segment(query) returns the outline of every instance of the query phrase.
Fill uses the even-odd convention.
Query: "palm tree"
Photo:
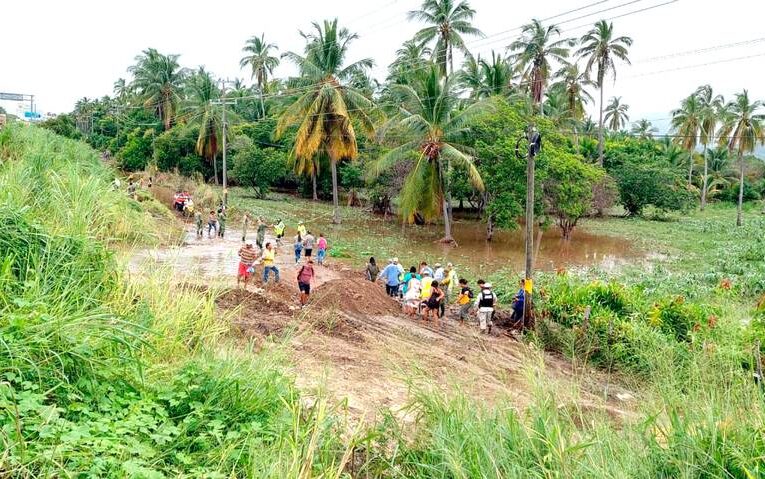
[[[388,83],[406,83],[408,78],[414,70],[423,69],[429,60],[427,58],[432,55],[431,49],[427,47],[425,43],[412,39],[404,42],[396,52],[396,59],[388,66]]]
[[[264,95],[265,90],[268,85],[268,77],[273,74],[273,70],[279,65],[279,58],[271,55],[271,50],[279,50],[276,44],[266,42],[262,33],[260,37],[254,36],[248,39],[242,50],[246,55],[240,59],[240,68],[244,68],[249,65],[251,69],[251,78],[255,78],[259,90],[262,116],[265,116]]]
[[[606,108],[605,113],[605,121],[611,130],[617,132],[624,128],[629,120],[629,116],[627,112],[630,106],[621,103],[621,97],[612,97],[610,102]]]
[[[561,91],[565,95],[568,110],[573,123],[574,138],[577,151],[579,150],[579,141],[577,127],[579,123],[584,120],[585,104],[593,100],[593,98],[586,88],[595,86],[595,83],[590,80],[586,73],[580,71],[577,63],[567,63],[562,69],[555,73],[553,77],[557,81],[551,85],[551,91]]]
[[[470,98],[474,100],[488,97],[496,95],[505,96],[510,94],[511,89],[512,71],[508,62],[501,56],[492,51],[490,61],[483,60],[479,55],[477,59],[468,54],[461,70],[458,74],[457,79],[458,84],[462,87],[470,90]]]
[[[678,143],[688,151],[689,161],[688,185],[692,184],[693,167],[694,163],[693,158],[693,154],[698,144],[703,118],[703,109],[698,95],[695,93],[681,101],[681,107],[672,111],[672,121],[671,123],[673,130],[677,136]]]
[[[703,85],[697,89],[697,93],[701,106],[700,140],[703,146],[703,150],[704,170],[702,180],[702,188],[700,208],[703,211],[706,205],[708,186],[708,162],[707,149],[709,144],[714,142],[715,131],[719,118],[720,107],[724,104],[724,98],[720,95],[714,95],[710,85]]]
[[[747,89],[737,94],[735,100],[729,103],[730,115],[722,125],[719,137],[721,142],[725,142],[730,150],[737,150],[739,166],[739,195],[737,209],[737,226],[742,226],[742,213],[745,165],[743,159],[743,154],[753,152],[758,143],[765,143],[765,114],[757,113],[765,104],[760,101],[751,101]]]
[[[660,151],[666,162],[674,166],[681,166],[685,151],[677,145],[670,137],[664,136],[658,143]]]
[[[519,70],[523,70],[521,77],[521,82],[529,87],[533,103],[540,107],[544,94],[544,90],[550,77],[551,70],[550,61],[555,60],[561,63],[565,63],[570,51],[569,47],[573,46],[573,39],[552,40],[555,37],[560,36],[561,32],[560,28],[554,24],[545,28],[539,20],[533,18],[532,23],[523,26],[520,38],[509,45],[508,49],[515,53],[510,57],[510,61],[518,65]]]
[[[155,49],[149,48],[136,57],[136,64],[128,68],[134,77],[131,86],[142,100],[145,108],[154,111],[162,121],[165,130],[170,128],[174,120],[186,73],[180,66],[178,62],[179,55],[172,54],[168,55],[161,54]]]
[[[124,78],[118,78],[113,85],[113,94],[116,100],[117,100],[121,103],[127,103],[128,99],[132,93],[130,86]]]
[[[324,153],[330,160],[332,178],[334,211],[333,222],[340,223],[337,177],[337,163],[343,159],[354,160],[358,154],[355,130],[352,121],[371,132],[373,131],[373,122],[368,112],[373,108],[371,101],[349,85],[348,81],[358,72],[373,67],[372,59],[363,59],[344,67],[349,44],[359,36],[339,27],[336,19],[331,21],[325,20],[322,25],[313,22],[313,32],[300,34],[308,41],[304,56],[290,51],[284,54],[299,67],[305,90],[281,115],[277,123],[276,136],[281,136],[290,125],[298,125],[292,156],[298,173],[312,173],[318,153]]]
[[[449,165],[464,167],[473,186],[479,190],[483,190],[483,182],[473,160],[472,152],[458,142],[466,131],[465,124],[477,114],[487,110],[489,104],[483,101],[474,103],[461,111],[456,111],[459,100],[456,91],[454,78],[440,78],[438,67],[434,65],[427,71],[419,73],[415,85],[396,85],[392,87],[401,101],[400,115],[396,120],[399,127],[404,130],[403,143],[383,155],[375,164],[370,175],[375,177],[400,161],[416,155],[414,165],[408,174],[401,192],[401,206],[403,217],[411,222],[417,212],[427,219],[433,219],[442,213],[444,224],[444,242],[453,242],[449,213],[450,193],[447,181]]]
[[[658,132],[658,128],[654,127],[650,121],[646,119],[642,119],[632,124],[631,134],[636,135],[641,139],[653,139],[653,134]]]
[[[462,35],[483,36],[482,32],[470,24],[476,12],[471,8],[466,0],[462,0],[455,3],[455,0],[424,0],[419,10],[409,11],[408,20],[417,20],[430,25],[415,33],[414,41],[426,43],[436,40],[433,52],[436,62],[440,69],[442,75],[447,76],[447,63],[449,68],[449,73],[453,72],[453,47],[467,53],[467,49]]]
[[[616,78],[615,59],[619,59],[629,64],[628,53],[628,47],[632,45],[632,39],[626,36],[614,37],[613,23],[609,23],[604,20],[599,20],[593,28],[580,39],[581,45],[580,49],[576,52],[577,56],[587,58],[585,71],[588,75],[596,68],[596,82],[600,92],[599,150],[599,164],[603,166],[604,137],[604,123],[603,119],[604,107],[604,79],[610,72]]]
[[[213,104],[221,96],[214,77],[202,67],[189,77],[188,84],[187,116],[189,123],[199,126],[195,148],[197,154],[213,165],[216,185],[218,182],[216,156],[218,152],[221,135],[221,120]]]

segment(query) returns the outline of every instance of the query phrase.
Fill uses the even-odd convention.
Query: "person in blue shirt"
[[[514,296],[512,305],[513,311],[511,318],[512,321],[522,321],[524,312],[525,290],[525,283],[523,279],[520,282],[520,288],[517,294]]]
[[[396,297],[398,294],[400,279],[399,280],[400,272],[399,265],[392,258],[386,267],[378,274],[377,279],[385,279],[386,293],[392,297]]]
[[[402,290],[403,296],[408,292],[409,282],[412,278],[421,279],[421,276],[418,274],[415,266],[411,266],[408,273],[404,274],[403,280],[401,284]]]

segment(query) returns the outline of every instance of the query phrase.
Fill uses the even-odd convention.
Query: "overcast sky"
[[[238,69],[242,46],[248,37],[265,33],[267,40],[277,43],[281,50],[302,51],[303,41],[297,30],[310,28],[310,21],[339,17],[341,24],[361,35],[351,48],[349,60],[372,56],[376,63],[374,74],[381,81],[397,47],[420,27],[406,20],[406,12],[419,6],[420,0],[381,0],[374,2],[335,0],[172,2],[134,0],[127,2],[68,0],[2,2],[3,45],[0,50],[0,91],[34,94],[40,112],[70,112],[76,99],[111,94],[114,80],[127,76],[126,69],[141,50],[151,46],[165,53],[179,53],[182,65],[192,67],[203,65],[220,77],[249,77],[249,72]],[[613,18],[617,33],[633,36],[632,66],[619,65],[616,84],[607,83],[606,98],[618,94],[630,107],[630,120],[646,118],[663,127],[671,109],[698,86],[707,82],[728,98],[735,92],[747,87],[754,98],[765,99],[765,1],[759,0],[601,0],[541,0],[525,2],[489,0],[470,0],[477,13],[474,23],[488,38],[468,40],[471,51],[485,55],[493,49],[502,52],[518,33],[517,27],[533,18],[557,17],[548,21],[561,24],[565,36],[581,36],[595,20]],[[276,70],[279,77],[295,72],[286,62]],[[18,111],[15,103],[1,102],[10,113]]]

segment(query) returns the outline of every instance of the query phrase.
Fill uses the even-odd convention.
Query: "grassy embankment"
[[[457,392],[447,396],[417,384],[411,406],[416,422],[410,425],[387,415],[362,435],[343,434],[342,414],[319,398],[308,408],[282,368],[278,351],[247,353],[226,348],[226,321],[214,313],[213,294],[166,287],[166,278],[152,276],[137,285],[116,266],[110,245],[157,241],[149,233],[159,223],[145,211],[151,207],[110,192],[112,174],[88,148],[39,130],[13,127],[0,132],[0,221],[5,231],[0,240],[0,367],[0,440],[3,444],[0,471],[11,477],[88,475],[94,477],[332,477],[351,472],[359,477],[471,478],[476,477],[760,477],[765,475],[764,418],[762,396],[742,363],[751,332],[720,309],[716,324],[697,327],[689,322],[704,317],[713,300],[678,302],[654,312],[663,292],[649,290],[637,284],[592,284],[575,277],[551,278],[543,308],[547,333],[539,336],[544,346],[554,348],[556,340],[600,365],[646,373],[636,419],[614,419],[601,412],[570,405],[562,408],[555,391],[540,383],[535,404],[523,411],[503,402],[489,409]],[[582,325],[583,305],[594,308],[588,327]],[[616,357],[630,360],[639,353],[638,368]],[[536,364],[529,364],[529,375],[536,376]],[[718,293],[743,295],[733,288]]]

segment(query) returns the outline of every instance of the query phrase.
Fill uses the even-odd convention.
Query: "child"
[[[299,234],[295,237],[294,250],[295,258],[295,262],[297,265],[300,261],[301,255],[303,248],[303,243]]]
[[[318,264],[323,266],[325,255],[326,257],[327,242],[323,235],[321,232],[317,243],[318,252],[317,256]]]
[[[464,278],[459,279],[460,292],[457,299],[457,303],[460,307],[459,314],[459,321],[464,322],[467,318],[472,305],[471,306],[471,301],[473,298],[473,294],[472,290],[468,287],[468,281]]]

